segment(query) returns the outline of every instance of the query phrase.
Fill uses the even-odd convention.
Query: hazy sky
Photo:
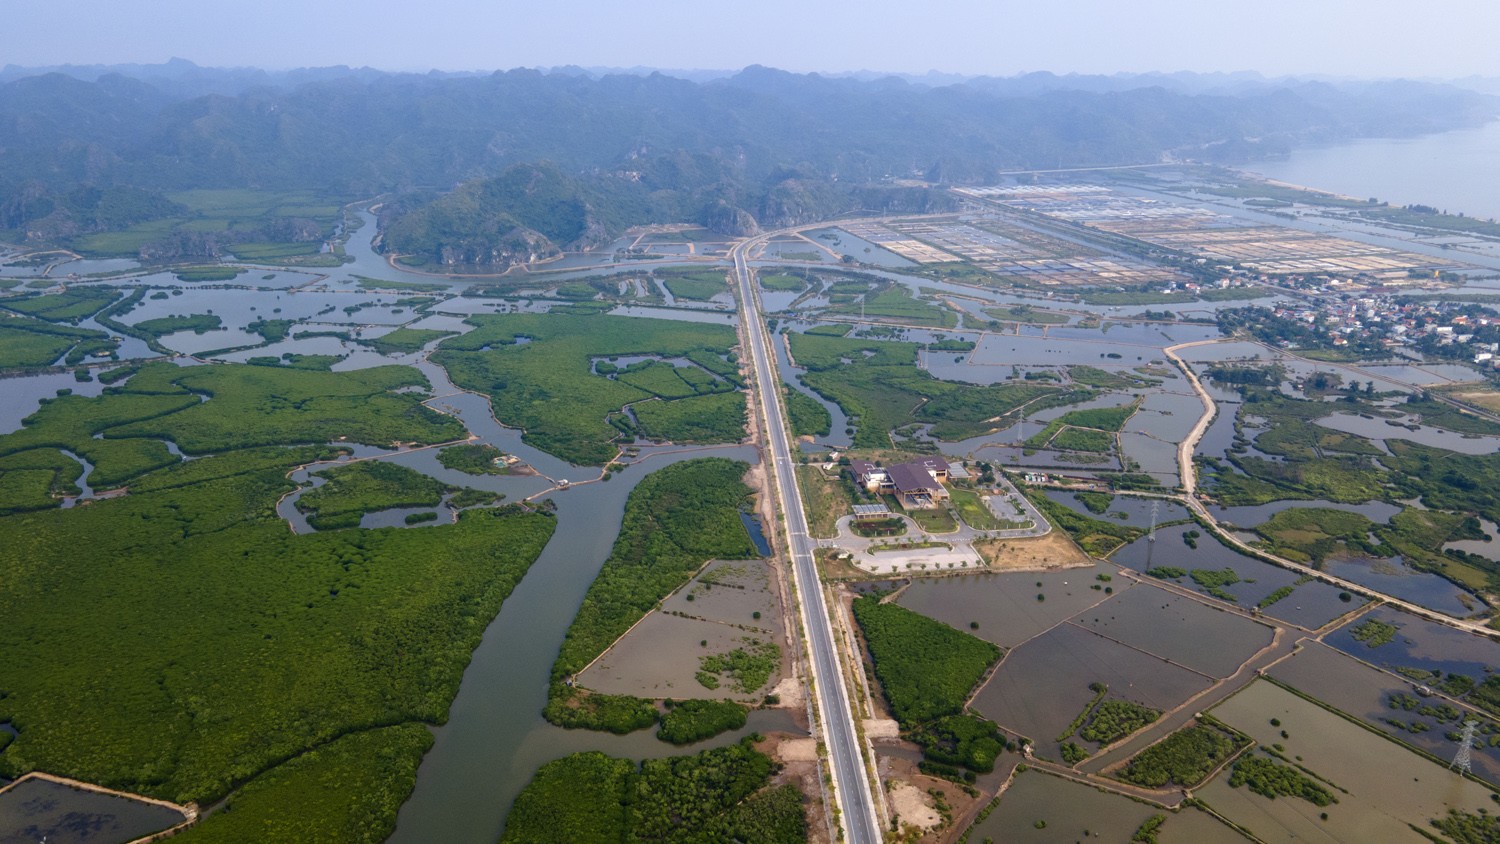
[[[204,65],[280,68],[342,64],[397,70],[468,70],[563,65],[733,69],[757,63],[798,71],[876,70],[1007,75],[1032,70],[1067,72],[1255,70],[1271,75],[1311,73],[1368,77],[1500,75],[1500,52],[1492,43],[1500,28],[1500,4],[1489,0],[962,0],[831,2],[827,0],[405,0],[240,0],[5,0],[0,3],[0,63],[30,64],[159,62],[176,55]]]

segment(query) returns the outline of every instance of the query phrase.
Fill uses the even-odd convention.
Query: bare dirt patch
[[[893,781],[888,784],[888,792],[900,824],[915,826],[925,831],[935,828],[942,822],[942,817],[931,804],[929,796],[911,784],[903,781]]]
[[[1091,559],[1070,538],[1055,530],[1042,537],[1022,539],[993,539],[975,540],[974,546],[992,570],[1023,571],[1085,566],[1091,564]]]
[[[893,739],[899,737],[900,732],[898,723],[891,719],[869,719],[864,722],[865,735],[871,739]]]

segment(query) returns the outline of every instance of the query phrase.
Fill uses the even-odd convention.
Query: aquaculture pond
[[[182,813],[170,807],[116,795],[87,790],[40,778],[29,778],[17,782],[0,791],[0,841],[4,844],[125,844],[182,823],[186,819]]]
[[[1319,642],[1308,642],[1291,658],[1278,663],[1269,670],[1269,676],[1360,720],[1374,729],[1441,759],[1450,759],[1457,748],[1451,734],[1461,720],[1476,716],[1471,709],[1453,706],[1446,698],[1422,694],[1416,682],[1360,662],[1364,654],[1349,655]],[[1500,729],[1492,719],[1480,715],[1481,723],[1487,728],[1480,734],[1471,755],[1474,774],[1500,787]]]
[[[1221,544],[1204,531],[1191,548],[1184,540],[1184,534],[1198,527],[1190,524],[1158,529],[1155,543],[1143,537],[1115,552],[1110,559],[1142,573],[1152,569],[1178,569],[1183,574],[1172,579],[1180,585],[1210,595],[1219,592],[1243,608],[1255,607],[1279,590],[1289,586],[1292,592],[1261,609],[1266,615],[1310,629],[1316,629],[1360,606],[1364,599],[1315,580],[1304,580],[1301,575],[1241,554]],[[1196,580],[1189,575],[1194,570],[1231,574],[1205,575]]]

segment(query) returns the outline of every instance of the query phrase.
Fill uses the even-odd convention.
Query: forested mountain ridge
[[[395,74],[343,69],[272,74],[169,65],[142,70],[25,76],[6,68],[0,101],[0,226],[44,239],[172,214],[165,193],[200,188],[311,190],[342,197],[389,195],[390,246],[436,263],[475,260],[506,264],[518,256],[596,244],[623,226],[642,222],[698,221],[728,232],[807,221],[854,208],[930,206],[943,200],[932,194],[868,193],[864,186],[911,174],[938,182],[981,182],[1006,169],[1152,162],[1169,155],[1229,162],[1278,153],[1296,145],[1365,136],[1414,134],[1477,124],[1497,114],[1497,99],[1442,84],[1404,82],[1330,84],[1174,75],[1139,79],[1163,84],[1135,88],[1129,78],[1029,76],[932,86],[891,78],[867,80],[792,74],[759,66],[699,83],[660,74],[591,76],[584,72],[507,71],[487,75]],[[126,214],[95,214],[73,194],[80,188],[130,187]],[[494,219],[464,220],[476,212]]]

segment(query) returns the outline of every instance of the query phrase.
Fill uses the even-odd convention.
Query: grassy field
[[[812,536],[823,538],[836,537],[836,523],[839,517],[852,513],[853,501],[843,479],[829,479],[816,466],[798,465],[796,469]]]
[[[73,238],[70,247],[87,257],[136,256],[144,245],[167,236],[175,229],[218,234],[233,242],[236,233],[255,229],[282,219],[308,218],[321,226],[324,236],[329,236],[347,198],[331,196],[314,191],[285,191],[242,189],[198,189],[170,194],[168,198],[187,207],[184,216],[149,221],[118,231],[89,234]],[[316,255],[322,244],[322,238],[311,242],[273,242],[237,243],[232,247],[237,257],[249,261],[266,261]]]
[[[853,301],[838,304],[828,309],[828,313],[849,316],[861,316],[873,319],[885,319],[901,323],[937,327],[954,327],[957,323],[957,315],[952,311],[912,297],[906,288],[898,285],[889,285],[871,294],[861,295]]]
[[[954,489],[950,491],[952,503],[965,523],[975,530],[997,530],[1005,528],[976,493],[969,490]]]
[[[1031,410],[1085,400],[1094,394],[1089,390],[1071,390],[1028,382],[1012,382],[981,386],[938,380],[916,366],[916,344],[794,333],[789,335],[793,358],[808,371],[802,378],[809,387],[840,406],[855,423],[854,445],[858,448],[890,448],[889,431],[914,423],[930,423],[933,437],[955,440],[976,436],[997,426],[995,419],[1031,401]]]
[[[457,385],[490,394],[495,414],[505,424],[523,428],[527,442],[578,464],[603,464],[616,454],[612,442],[619,433],[606,418],[625,405],[660,395],[639,385],[653,385],[672,396],[706,395],[739,386],[737,365],[723,359],[736,339],[731,327],[677,321],[591,315],[511,314],[469,318],[477,330],[444,341],[432,359],[446,368]],[[623,355],[654,355],[689,358],[721,379],[689,384],[682,376],[657,368],[649,378],[668,376],[671,380],[612,379],[592,372],[593,361]],[[674,409],[668,428],[680,433],[691,416],[698,425],[725,426],[725,400]],[[516,337],[530,337],[530,343],[516,343]],[[736,441],[741,433],[725,438]]]

